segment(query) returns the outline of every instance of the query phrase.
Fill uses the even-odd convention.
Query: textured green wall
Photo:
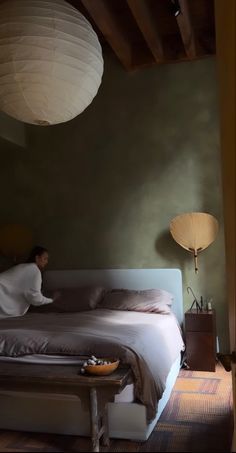
[[[222,350],[227,349],[227,313],[225,297],[224,255],[220,169],[216,69],[214,58],[188,63],[158,66],[128,75],[110,54],[105,60],[105,70],[103,80],[97,96],[85,112],[70,122],[50,127],[26,126],[27,149],[23,151],[18,148],[8,150],[2,145],[1,158],[2,175],[0,182],[2,196],[1,211],[1,223],[21,222],[33,228],[36,242],[47,246],[51,252],[50,268],[56,269],[90,268],[140,268],[179,267],[183,273],[185,309],[190,307],[192,299],[186,292],[186,286],[191,285],[198,296],[213,297],[213,304],[217,310],[218,333]],[[189,211],[204,211],[215,215],[220,223],[220,233],[215,242],[199,257],[200,271],[195,275],[191,255],[176,244],[169,234],[169,222],[175,215]]]

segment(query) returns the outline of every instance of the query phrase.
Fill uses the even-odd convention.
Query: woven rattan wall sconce
[[[215,217],[209,214],[200,212],[193,212],[179,215],[173,219],[170,223],[170,231],[172,236],[177,243],[187,250],[193,253],[195,266],[195,273],[199,272],[198,271],[198,254],[209,246],[215,239],[217,235],[219,228],[218,222]]]

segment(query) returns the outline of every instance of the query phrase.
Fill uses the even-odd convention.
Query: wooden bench
[[[81,404],[90,410],[91,433],[92,447],[94,452],[99,452],[99,442],[101,437],[104,445],[109,446],[109,436],[107,410],[107,403],[114,401],[116,394],[121,392],[127,384],[131,382],[132,376],[131,368],[125,367],[120,367],[109,376],[98,376],[80,375],[80,366],[70,365],[65,366],[57,365],[46,365],[10,363],[5,362],[0,364],[0,390],[5,390],[43,393],[72,394],[78,396],[81,401]]]

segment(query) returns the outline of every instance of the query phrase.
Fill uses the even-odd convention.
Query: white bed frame
[[[89,413],[82,411],[79,399],[71,396],[27,394],[12,392],[0,392],[0,429],[7,429],[77,435],[88,436],[90,430]],[[174,294],[174,303],[172,309],[181,325],[183,321],[182,275],[180,269],[105,269],[103,270],[83,270],[49,271],[45,273],[45,287],[49,289],[87,285],[103,285],[108,288],[148,289],[155,288],[162,288]],[[168,401],[180,369],[180,356],[173,365],[168,376],[166,388],[158,405],[158,409],[155,419],[148,425],[146,419],[146,408],[142,404],[132,403],[109,403],[108,411],[109,421],[109,434],[111,438],[119,438],[143,441],[147,440]]]

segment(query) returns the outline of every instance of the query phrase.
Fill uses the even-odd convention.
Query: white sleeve
[[[45,297],[42,293],[41,290],[42,281],[41,272],[38,270],[39,271],[32,276],[32,281],[30,287],[27,292],[26,296],[27,300],[31,305],[35,305],[35,306],[39,305],[48,304],[53,302],[53,299]]]

